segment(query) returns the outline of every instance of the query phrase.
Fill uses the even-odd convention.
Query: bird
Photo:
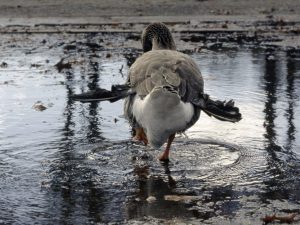
[[[167,143],[164,151],[158,158],[162,161],[169,161],[169,157],[171,146],[176,134],[184,132],[198,121],[201,111],[222,121],[237,122],[243,119],[238,107],[234,107],[234,100],[227,101],[213,100],[208,94],[204,93],[204,81],[200,71],[195,61],[188,55],[176,50],[175,42],[169,29],[164,23],[151,23],[142,32],[141,38],[143,54],[136,59],[129,69],[128,76],[125,84],[118,84],[112,85],[111,90],[99,88],[88,92],[71,96],[75,100],[83,102],[100,101],[106,101],[114,102],[124,98],[124,113],[125,117],[129,122],[133,129],[134,135],[133,139],[143,142],[155,148],[159,148]]]

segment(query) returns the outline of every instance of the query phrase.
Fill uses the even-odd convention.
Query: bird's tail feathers
[[[103,88],[98,88],[94,90],[79,94],[75,94],[71,96],[71,99],[76,100],[74,101],[88,102],[107,101],[114,102],[124,98],[134,93],[131,89],[129,85],[125,84],[121,85],[112,85],[111,90],[101,89]]]
[[[227,101],[213,100],[207,94],[203,94],[203,98],[193,101],[193,104],[197,106],[203,110],[207,115],[212,116],[219,120],[224,121],[233,122],[237,122],[241,120],[242,116],[240,112],[239,113],[239,108],[234,106],[234,101],[232,100]]]

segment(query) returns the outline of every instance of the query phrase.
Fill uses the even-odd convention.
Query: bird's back
[[[173,50],[153,50],[145,53],[136,60],[129,70],[128,81],[134,91],[135,90],[139,96],[143,97],[150,93],[155,86],[171,86],[177,91],[184,102],[190,102],[192,99],[197,98],[203,93],[203,79],[201,73],[193,59],[187,55]]]

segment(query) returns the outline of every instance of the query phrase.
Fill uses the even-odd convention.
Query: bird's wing
[[[198,98],[203,92],[203,79],[197,65],[192,58],[185,54],[176,51],[168,50],[154,50],[146,53],[139,57],[131,67],[129,73],[128,81],[132,88],[139,95],[143,97],[150,93],[153,88],[157,86],[164,86],[166,85],[171,86],[177,90],[183,101],[188,102],[192,102],[193,99]]]

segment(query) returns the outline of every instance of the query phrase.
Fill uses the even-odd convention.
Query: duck
[[[213,100],[208,94],[204,93],[204,81],[198,66],[194,60],[188,55],[176,50],[175,42],[169,28],[163,23],[151,23],[142,32],[141,38],[143,54],[136,59],[129,69],[127,79],[125,84],[118,84],[112,85],[111,90],[102,89],[100,88],[84,93],[73,95],[72,98],[81,102],[104,101],[106,100],[112,102],[124,99],[124,114],[134,132],[133,139],[140,141],[155,148],[159,148],[166,143],[166,147],[158,159],[162,161],[169,161],[171,146],[176,134],[184,132],[191,127],[198,121],[201,111],[222,121],[236,122],[240,121],[242,117],[238,107],[234,107],[234,100],[227,101]]]

